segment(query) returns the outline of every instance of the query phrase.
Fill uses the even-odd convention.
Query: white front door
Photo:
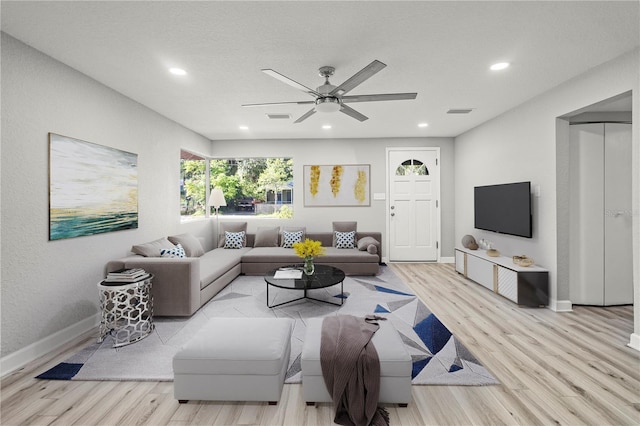
[[[387,148],[387,155],[389,190],[388,216],[389,242],[389,261],[436,261],[438,257],[438,246],[439,224],[438,209],[439,187],[439,169],[438,164],[439,148]]]

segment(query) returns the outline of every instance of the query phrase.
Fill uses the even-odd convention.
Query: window
[[[181,150],[180,163],[180,212],[182,220],[200,217],[205,217],[206,204],[205,200],[206,196],[205,189],[207,184],[206,161],[202,156]]]
[[[426,167],[421,161],[415,159],[411,159],[403,162],[396,170],[396,176],[415,175],[429,175],[429,172]]]
[[[293,160],[289,158],[253,158],[231,159],[214,159],[181,150],[180,163],[180,211],[182,221],[207,217],[215,212],[206,208],[206,197],[212,188],[219,187],[223,192],[227,206],[219,208],[219,214],[232,215],[290,218],[293,216]]]
[[[227,215],[241,215],[270,216],[284,218],[291,218],[293,214],[293,160],[289,158],[246,158],[242,159],[210,159],[210,181],[211,187],[218,187],[222,189],[227,206],[220,209],[221,213]]]

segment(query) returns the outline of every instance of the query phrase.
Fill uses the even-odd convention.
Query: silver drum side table
[[[121,347],[138,341],[149,335],[154,330],[153,317],[153,302],[151,292],[153,274],[145,279],[137,282],[118,284],[111,283],[107,284],[103,281],[98,284],[100,296],[100,308],[102,314],[98,339],[98,343],[102,342],[107,334],[111,334],[114,340],[114,347]]]

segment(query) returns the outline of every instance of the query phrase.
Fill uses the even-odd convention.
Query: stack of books
[[[104,285],[114,285],[132,283],[142,281],[150,277],[150,274],[143,269],[139,268],[134,268],[130,269],[123,269],[111,272],[110,271],[104,281]]]

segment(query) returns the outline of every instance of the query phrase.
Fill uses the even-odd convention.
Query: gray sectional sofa
[[[294,249],[282,247],[283,236],[286,229],[274,232],[274,228],[259,228],[256,233],[244,233],[245,239],[242,248],[225,248],[225,233],[220,234],[218,247],[205,253],[200,240],[188,234],[167,237],[144,244],[133,246],[131,254],[123,258],[111,261],[107,265],[107,272],[123,269],[142,268],[154,275],[152,291],[155,316],[189,316],[193,314],[240,274],[253,275],[262,275],[271,270],[285,265],[302,263],[302,259],[296,255]],[[381,232],[355,232],[354,248],[335,248],[335,232],[304,232],[304,238],[319,240],[326,249],[325,255],[314,258],[315,264],[327,264],[340,268],[348,275],[377,275],[381,261]],[[246,227],[246,222],[226,222],[221,228],[236,231]],[[334,229],[347,229],[352,226],[352,222],[334,223]],[[184,249],[183,258],[175,251],[178,244]]]

